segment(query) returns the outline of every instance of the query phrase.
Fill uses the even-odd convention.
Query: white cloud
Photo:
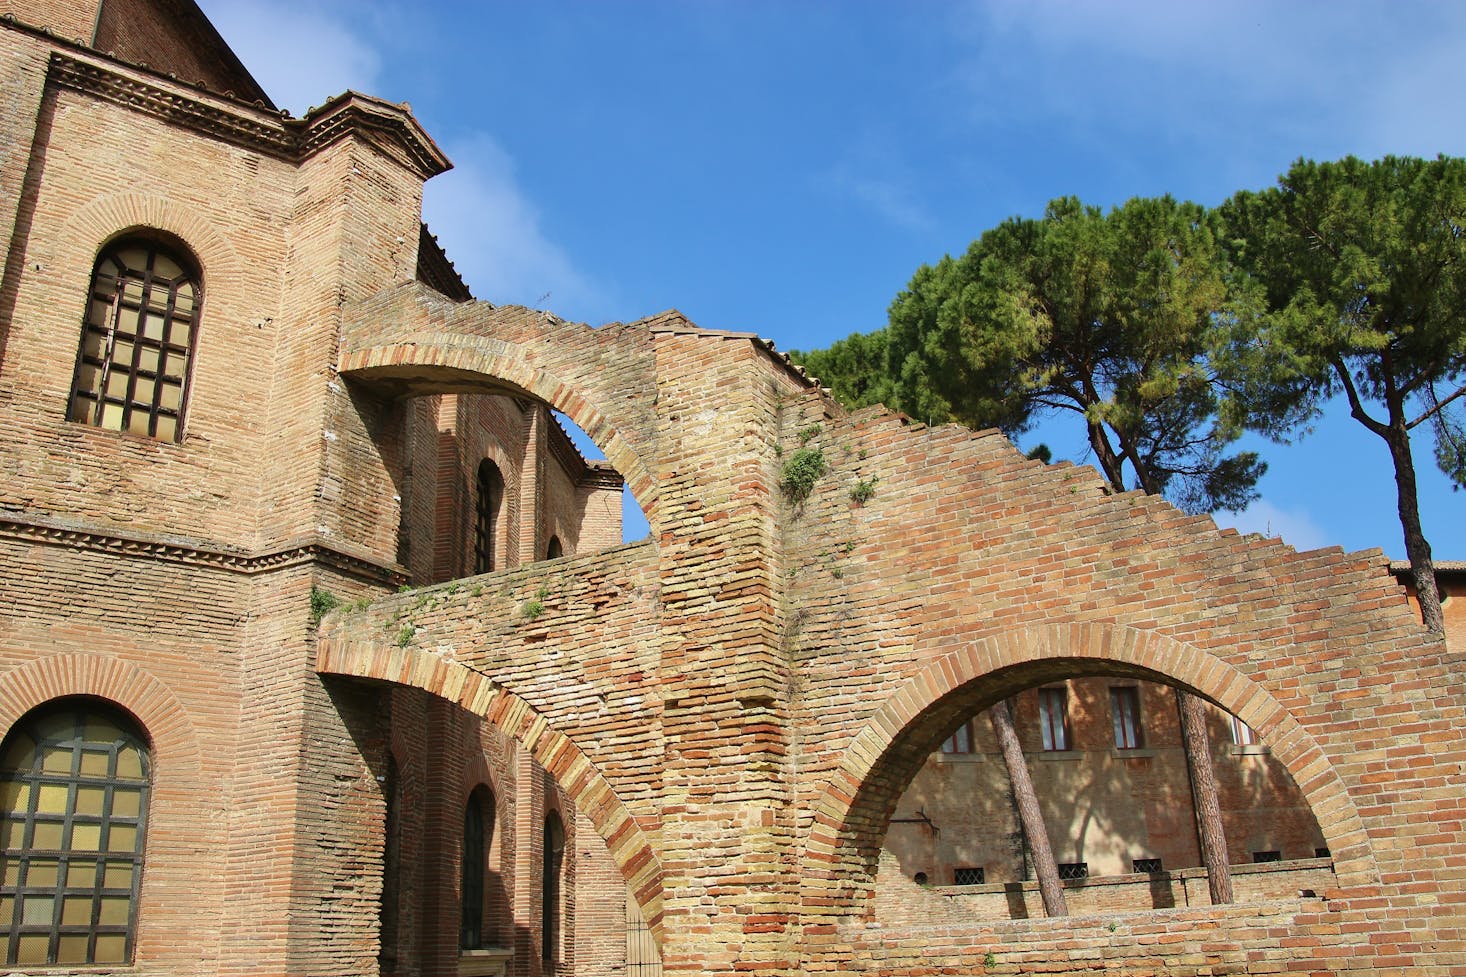
[[[200,7],[276,104],[298,115],[348,89],[375,94],[382,68],[381,59],[365,32],[350,25],[347,12],[308,3],[285,3],[278,0],[201,0]]]
[[[1422,3],[1387,6],[1355,1],[1279,3],[1247,0],[1222,4],[1145,0],[1109,3],[1078,3],[1050,0],[972,0],[955,24],[968,54],[956,69],[979,124],[1067,126],[1089,145],[1123,133],[1142,147],[1182,141],[1218,162],[1257,152],[1284,157],[1267,161],[1279,169],[1297,156],[1461,153],[1466,147],[1466,104],[1459,97],[1459,66],[1466,57],[1466,5]]]
[[[430,180],[425,189],[424,216],[429,226],[476,296],[496,304],[518,304],[547,309],[569,318],[593,320],[592,309],[600,303],[599,290],[576,269],[566,252],[542,231],[539,211],[516,182],[513,161],[491,136],[482,133],[444,146],[456,169]]]
[[[1314,521],[1306,511],[1283,509],[1264,500],[1257,500],[1241,513],[1216,513],[1215,520],[1220,527],[1232,526],[1242,533],[1255,533],[1271,538],[1279,538],[1300,551],[1316,549],[1335,544],[1328,533]]]

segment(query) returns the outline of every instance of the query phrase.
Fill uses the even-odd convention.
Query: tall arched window
[[[152,239],[131,237],[114,242],[101,252],[94,268],[68,412],[69,420],[174,441],[181,439],[202,294],[199,273],[194,263],[181,252]]]
[[[475,949],[485,946],[485,884],[488,868],[488,854],[491,848],[495,814],[493,795],[485,786],[478,786],[470,795],[465,808],[461,871],[460,907],[461,911],[460,946],[465,949]]]
[[[557,811],[550,811],[546,816],[544,828],[543,851],[542,900],[542,958],[546,971],[551,970],[558,957],[558,945],[561,925],[560,910],[565,838],[563,824]]]
[[[491,460],[484,459],[478,468],[477,483],[475,541],[475,573],[483,573],[495,569],[495,548],[499,514],[503,495],[503,480],[498,468]]]
[[[5,962],[15,965],[127,963],[132,957],[150,783],[148,749],[139,729],[118,711],[93,700],[69,698],[34,710],[18,722],[0,746],[0,848],[4,863],[0,878],[0,924],[5,935]]]

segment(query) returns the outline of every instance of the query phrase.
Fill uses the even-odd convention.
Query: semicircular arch
[[[487,720],[520,743],[554,778],[578,810],[587,816],[603,839],[659,945],[662,940],[662,872],[660,860],[639,825],[589,757],[568,736],[556,729],[523,698],[494,683],[484,674],[430,652],[386,646],[381,643],[321,639],[315,668],[319,674],[374,680],[422,689]]]
[[[76,653],[63,653],[33,660],[0,674],[0,736],[9,731],[27,712],[50,701],[69,696],[88,696],[115,704],[134,716],[145,732],[155,753],[172,772],[167,776],[171,784],[199,784],[202,779],[202,758],[195,728],[179,699],[160,681],[133,663],[110,656]]]
[[[1254,729],[1292,776],[1314,812],[1335,860],[1335,870],[1341,885],[1367,884],[1378,875],[1365,828],[1348,790],[1314,737],[1264,688],[1230,664],[1169,636],[1116,625],[1094,623],[1027,627],[984,638],[928,663],[872,715],[844,751],[843,759],[814,807],[813,827],[804,853],[805,909],[813,916],[827,916],[831,884],[845,892],[833,902],[851,904],[852,888],[880,845],[885,822],[903,787],[881,771],[918,765],[936,739],[963,714],[974,713],[1021,689],[1056,678],[1120,673],[1180,686],[1225,708]],[[981,680],[987,683],[980,697],[962,693]]]
[[[567,416],[592,439],[623,478],[653,527],[657,526],[658,498],[656,484],[643,458],[612,421],[591,399],[571,384],[532,363],[511,343],[485,337],[422,332],[391,343],[343,350],[336,370],[340,375],[365,380],[384,379],[407,383],[409,390],[416,384],[425,392],[473,392],[529,395]]]

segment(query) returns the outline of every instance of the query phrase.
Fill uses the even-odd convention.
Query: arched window
[[[544,828],[542,894],[542,958],[546,970],[550,970],[557,959],[558,943],[560,936],[560,912],[561,888],[565,841],[563,824],[557,812],[551,811],[546,816]]]
[[[495,558],[494,553],[496,541],[498,517],[503,495],[503,480],[498,468],[491,460],[485,459],[480,464],[477,475],[476,519],[475,536],[475,573],[483,573],[495,569]]]
[[[87,309],[67,416],[70,420],[172,441],[181,439],[202,293],[198,270],[190,259],[150,238],[124,238],[108,246],[99,256],[92,275]]]
[[[460,903],[461,913],[460,946],[465,949],[476,949],[485,946],[484,912],[485,908],[485,883],[488,867],[487,858],[491,847],[495,813],[493,795],[486,787],[478,786],[470,795],[465,808],[461,869],[461,890]]]
[[[547,545],[546,554],[546,559],[553,559],[561,557],[564,555],[563,547],[558,536],[552,536]]]
[[[0,877],[0,924],[5,935],[5,962],[14,965],[125,963],[132,959],[150,780],[148,748],[138,729],[117,711],[90,699],[64,700],[32,711],[13,728],[0,747],[0,845],[4,864]]]

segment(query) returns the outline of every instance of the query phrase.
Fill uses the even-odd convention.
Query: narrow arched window
[[[492,793],[481,785],[471,793],[465,808],[461,869],[460,909],[461,913],[460,946],[465,949],[482,948],[485,944],[484,912],[485,908],[485,883],[488,867],[487,858],[491,847],[494,818],[494,803]]]
[[[503,480],[498,468],[492,461],[485,459],[480,464],[477,475],[476,519],[475,536],[475,573],[483,573],[495,569],[495,549],[499,515],[503,494]]]
[[[553,559],[561,557],[564,555],[563,547],[558,536],[552,536],[547,545],[546,554],[546,559]]]
[[[148,804],[150,759],[145,741],[132,722],[113,709],[90,699],[65,700],[30,712],[11,731],[0,748],[0,844],[4,865],[0,878],[0,925],[5,935],[5,962],[18,966],[127,963],[132,957]]]
[[[147,238],[124,238],[103,249],[94,267],[68,411],[69,420],[170,441],[181,439],[202,294],[197,267],[184,253]]]
[[[557,959],[558,943],[560,936],[560,907],[565,838],[563,824],[557,812],[551,811],[546,816],[544,828],[543,851],[542,904],[542,958],[546,970],[550,969]]]

